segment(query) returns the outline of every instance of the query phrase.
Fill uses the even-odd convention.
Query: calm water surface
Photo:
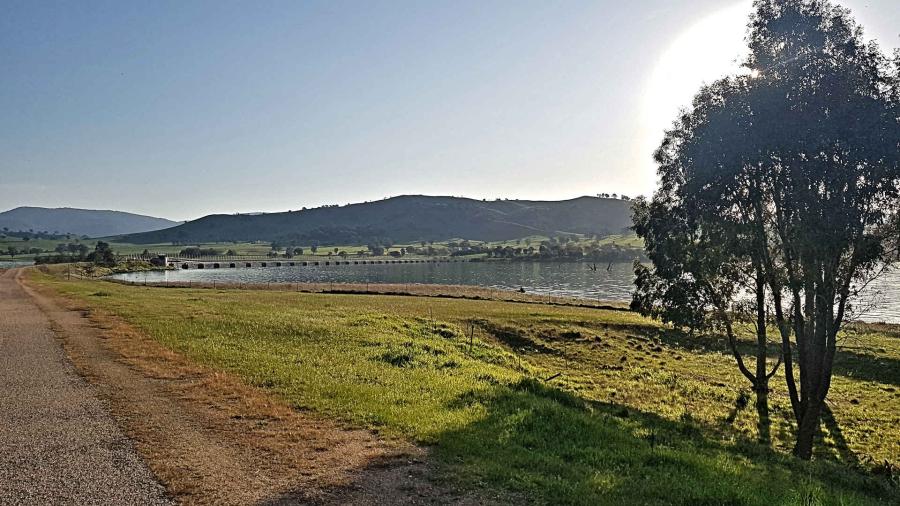
[[[592,271],[586,263],[476,262],[461,263],[370,265],[310,266],[221,269],[197,269],[156,272],[119,274],[115,278],[134,282],[193,281],[204,282],[279,283],[357,283],[438,284],[469,285],[511,290],[523,288],[530,293],[544,294],[610,301],[629,301],[634,285],[631,263],[612,264],[607,272],[605,265],[598,265],[598,271]],[[867,308],[857,316],[866,321],[883,321],[900,323],[900,268],[890,271],[870,286],[856,302],[858,308]]]
[[[355,265],[259,267],[249,268],[197,269],[151,272],[146,274],[146,281],[183,281],[261,283],[272,282],[347,283],[445,284],[479,286],[510,290],[524,288],[531,293],[547,294],[607,300],[630,300],[633,277],[631,263],[613,264],[607,272],[605,263],[593,272],[586,264],[574,263],[490,262],[469,262],[464,263]],[[113,276],[119,279],[141,282],[145,280],[145,273],[129,273]]]
[[[34,262],[30,260],[15,260],[11,261],[7,260],[0,260],[0,269],[4,269],[17,267],[22,266],[33,265]]]

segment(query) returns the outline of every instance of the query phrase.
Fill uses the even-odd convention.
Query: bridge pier
[[[171,268],[179,268],[183,270],[196,269],[218,269],[226,267],[235,268],[242,266],[247,268],[260,267],[279,267],[288,266],[292,267],[301,266],[305,267],[310,266],[377,265],[424,264],[459,263],[471,262],[470,259],[451,257],[453,258],[418,258],[414,259],[400,258],[375,259],[371,258],[358,258],[353,260],[333,259],[318,261],[279,261],[272,259],[263,261],[246,258],[238,262],[229,261],[224,263],[218,258],[203,260],[199,258],[189,258],[185,259],[168,257],[165,265]]]

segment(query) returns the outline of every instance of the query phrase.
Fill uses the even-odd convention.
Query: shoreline
[[[144,286],[158,288],[174,288],[236,290],[264,290],[343,295],[370,295],[441,298],[449,299],[509,302],[630,312],[627,302],[608,300],[595,300],[524,292],[495,288],[489,288],[470,285],[376,283],[345,283],[331,282],[321,283],[287,282],[250,283],[230,282],[202,282],[186,281],[144,282],[130,281],[105,277],[103,281],[130,286]]]
[[[181,271],[168,268],[155,268],[143,270],[101,273],[95,273],[94,277],[72,272],[72,278],[100,280],[124,285],[166,288],[192,288],[203,289],[295,291],[303,293],[358,295],[376,295],[495,301],[511,302],[631,312],[629,301],[609,299],[592,299],[548,293],[526,292],[508,288],[495,288],[472,285],[405,283],[325,282],[296,282],[282,281],[260,282],[181,281],[133,281],[112,278],[113,275],[152,272]],[[868,320],[857,319],[846,323],[850,325],[884,325],[890,327],[900,327],[900,321]],[[6,267],[0,265],[0,270],[12,268],[34,268],[46,272],[54,268],[64,268],[65,264],[37,264]]]

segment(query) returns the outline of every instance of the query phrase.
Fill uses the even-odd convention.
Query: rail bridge
[[[314,258],[305,257],[288,258],[261,256],[214,256],[194,257],[158,255],[151,259],[155,263],[178,269],[226,269],[249,268],[290,267],[343,266],[358,265],[384,265],[417,264],[463,263],[471,260],[451,257],[427,258],[385,258],[381,259],[363,258],[318,257]],[[125,258],[147,260],[147,257],[127,257]]]

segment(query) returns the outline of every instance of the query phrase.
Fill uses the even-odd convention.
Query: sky
[[[68,2],[0,0],[0,211],[23,205],[113,209],[188,220],[212,213],[276,211],[373,200],[404,194],[456,195],[477,198],[562,199],[601,193],[651,194],[657,181],[651,154],[680,108],[687,105],[701,84],[738,71],[750,0],[509,1],[240,1]],[[900,46],[900,7],[895,0],[844,0],[866,31],[886,49]]]

